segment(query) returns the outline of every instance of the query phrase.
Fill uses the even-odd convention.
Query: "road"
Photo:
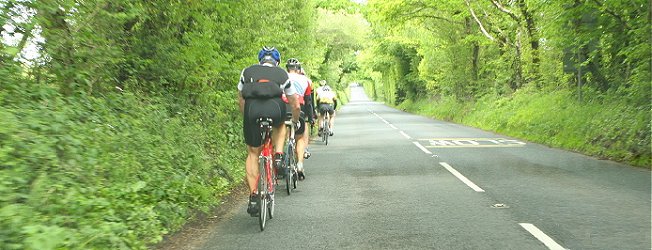
[[[334,135],[327,146],[315,141],[310,148],[313,156],[305,162],[307,178],[290,197],[283,193],[276,194],[276,215],[268,224],[264,232],[260,232],[257,219],[246,214],[246,197],[211,230],[210,237],[194,249],[650,249],[651,201],[650,171],[608,161],[600,160],[468,127],[411,114],[368,100],[360,88],[352,88],[351,102],[343,107],[337,115]]]

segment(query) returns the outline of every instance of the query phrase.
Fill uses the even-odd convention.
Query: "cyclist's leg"
[[[322,122],[324,118],[321,109],[319,109],[318,116],[318,129],[320,132],[323,128],[322,127]]]
[[[330,135],[333,135],[334,127],[335,114],[335,110],[334,110],[333,106],[331,106],[328,112],[329,112],[329,119]]]
[[[251,193],[255,193],[257,180],[259,173],[259,156],[261,152],[262,147],[257,147],[247,146],[248,150],[248,155],[246,159],[246,173],[248,185]]]
[[[311,108],[307,105],[303,105],[302,107],[302,111],[303,111],[305,115],[304,120],[304,126],[305,126],[303,135],[301,139],[299,139],[304,141],[303,153],[298,155],[299,158],[307,158],[311,155],[308,151],[308,146],[310,138],[311,130],[312,128],[311,121],[313,121],[312,112]],[[303,162],[303,159],[301,159],[301,162]]]
[[[307,130],[305,125],[306,125],[305,121],[302,117],[301,119],[302,127],[298,130],[296,132],[296,136],[295,134],[297,149],[296,147],[297,155],[297,166],[300,178],[303,178],[303,167],[304,157],[303,157],[305,150],[306,145],[307,145],[304,138],[306,137]]]
[[[260,107],[258,102],[254,100],[245,101],[245,112],[243,116],[243,130],[245,141],[247,145],[247,157],[245,162],[246,180],[250,190],[247,212],[254,216],[258,213],[258,197],[255,192],[257,191],[257,181],[259,174],[259,158],[262,148],[262,140],[260,128],[256,122],[256,120],[259,116],[256,110]]]
[[[274,146],[275,152],[278,153],[282,153],[283,151],[287,129],[285,125],[281,124],[282,125],[276,126],[273,129],[272,135],[272,139]]]
[[[304,145],[304,153],[298,156],[306,159],[310,157],[310,153],[308,149],[309,144],[310,140],[311,133],[311,129],[312,128],[308,127],[310,123],[307,122],[305,131],[302,137]]]
[[[246,180],[249,187],[250,192],[249,197],[249,203],[247,208],[247,212],[252,216],[256,216],[260,212],[258,208],[259,198],[257,194],[257,186],[259,174],[259,156],[261,152],[262,147],[254,147],[248,146],[248,155],[246,159]]]
[[[259,126],[255,121],[260,117],[257,111],[262,105],[256,100],[247,100],[245,103],[245,112],[243,116],[243,131],[245,142],[247,145],[248,150],[246,159],[245,168],[247,175],[247,180],[250,189],[250,193],[256,192],[256,180],[258,177],[258,161],[262,146],[261,148],[262,143],[261,130]]]
[[[324,116],[325,118],[325,112],[327,112],[328,105],[326,104],[320,104],[319,109],[319,122],[318,120],[319,127],[319,131],[321,131],[324,129],[323,126]]]
[[[269,117],[273,118],[272,142],[274,149],[274,163],[275,167],[280,167],[280,163],[282,160],[287,129],[284,123],[287,108],[285,103],[279,98],[277,99],[272,99],[269,104],[268,104],[270,108],[269,113]]]

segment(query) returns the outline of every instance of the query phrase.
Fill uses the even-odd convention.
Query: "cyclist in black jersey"
[[[256,188],[256,181],[259,175],[258,164],[262,141],[260,128],[256,122],[257,118],[264,117],[273,118],[273,126],[272,139],[275,151],[275,166],[283,157],[283,149],[286,130],[283,122],[286,114],[286,105],[281,98],[284,93],[288,99],[292,114],[292,121],[298,125],[300,110],[299,101],[295,89],[290,87],[289,78],[287,72],[278,66],[281,59],[279,51],[272,47],[264,47],[258,54],[259,63],[246,68],[242,72],[238,85],[240,110],[243,115],[243,131],[248,150],[245,169],[247,174],[246,178],[250,191],[250,200],[247,212],[253,216],[258,216],[257,205],[259,197],[255,196]]]

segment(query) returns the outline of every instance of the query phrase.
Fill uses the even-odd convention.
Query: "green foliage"
[[[13,26],[12,34],[21,40],[17,43],[0,43],[0,154],[0,249],[144,249],[161,240],[162,236],[179,228],[195,213],[217,205],[221,196],[243,181],[245,153],[235,86],[242,68],[256,63],[256,54],[262,45],[277,46],[284,58],[296,57],[305,62],[308,70],[317,73],[325,54],[313,49],[318,43],[315,37],[317,27],[316,2],[299,0],[271,1],[195,1],[95,0],[27,1],[0,2],[2,33],[7,34],[5,23]],[[27,43],[38,48],[38,57],[32,60],[21,56]],[[337,60],[346,70],[351,71],[351,60]],[[318,46],[330,46],[326,41]],[[343,72],[338,66],[333,72]]]
[[[409,110],[424,112],[439,118],[462,122],[552,145],[649,167],[651,75],[651,56],[649,18],[649,4],[645,1],[540,1],[526,0],[504,1],[454,1],[392,0],[388,1],[370,1],[363,10],[372,27],[370,38],[373,44],[360,54],[359,65],[367,75],[364,83],[370,96]]]
[[[359,12],[361,7],[360,4],[350,0],[317,0],[317,7],[333,11],[343,11],[349,14],[357,13]]]
[[[317,21],[316,34],[315,38],[317,42],[315,50],[321,60],[314,63],[318,70],[317,72],[309,72],[313,77],[326,80],[334,86],[341,88],[345,88],[350,82],[343,81],[347,75],[354,74],[358,67],[355,57],[357,52],[363,48],[368,28],[368,25],[361,14],[350,14],[323,9],[320,9],[318,13],[319,17]]]
[[[233,116],[237,107],[231,93],[218,94],[215,102],[197,106],[181,105],[174,114],[170,105],[180,105],[164,96],[143,100],[130,92],[110,94],[103,98],[88,97],[74,98],[63,97],[54,90],[36,87],[9,92],[23,99],[40,91],[48,92],[31,102],[12,103],[5,100],[0,111],[0,160],[1,164],[0,175],[0,245],[4,249],[52,249],[59,248],[92,249],[100,248],[139,249],[161,240],[161,235],[179,228],[194,209],[205,210],[217,203],[221,195],[241,180],[244,174],[242,168],[243,151],[237,149],[242,143],[239,133],[239,122],[224,122],[225,118]]]

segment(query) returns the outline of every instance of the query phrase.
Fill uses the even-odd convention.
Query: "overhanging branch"
[[[481,30],[481,31],[486,37],[492,41],[496,41],[496,39],[490,34],[487,31],[484,27],[482,23],[478,18],[475,13],[468,0],[465,0],[465,2],[472,16],[476,22],[479,26]]]
[[[498,8],[500,11],[505,13],[509,15],[515,21],[520,23],[520,18],[518,18],[518,16],[505,7],[497,1],[495,0],[490,0],[494,6]]]

